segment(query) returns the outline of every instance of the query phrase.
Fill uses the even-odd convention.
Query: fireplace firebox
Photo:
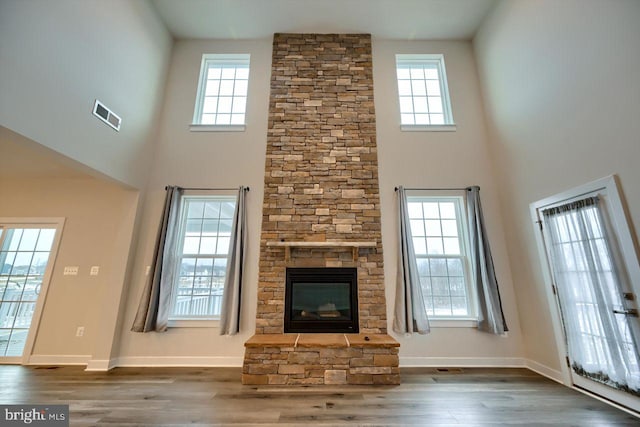
[[[311,333],[359,333],[357,290],[357,268],[287,268],[286,275],[284,326],[284,332]]]

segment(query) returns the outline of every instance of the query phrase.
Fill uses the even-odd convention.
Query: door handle
[[[622,314],[628,316],[634,317],[638,317],[638,310],[634,309],[629,309],[619,310],[615,309],[614,308],[613,313],[618,314]]]

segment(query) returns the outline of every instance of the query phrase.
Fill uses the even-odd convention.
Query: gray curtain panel
[[[472,274],[472,280],[476,287],[479,302],[478,329],[490,333],[501,335],[508,331],[502,308],[501,300],[489,243],[486,233],[479,193],[479,186],[467,187],[467,206],[469,227]]]
[[[220,328],[220,335],[236,335],[239,331],[241,300],[241,295],[247,234],[245,200],[247,188],[241,186],[238,193],[231,233],[231,238],[227,262],[227,268],[221,309]]]
[[[430,332],[430,328],[423,297],[422,288],[420,283],[411,232],[407,201],[405,189],[401,185],[397,190],[399,233],[399,245],[400,253],[398,259],[398,264],[396,286],[395,313],[394,312],[393,330],[398,333],[407,334],[417,333],[426,334]]]
[[[179,219],[179,211],[183,190],[178,187],[168,186],[166,192],[164,209],[156,241],[151,268],[145,288],[143,292],[132,328],[134,332],[166,331],[171,308],[175,270],[175,251],[176,229]]]

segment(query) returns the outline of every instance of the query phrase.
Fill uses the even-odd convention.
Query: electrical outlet
[[[76,337],[82,337],[84,336],[84,332],[85,330],[84,326],[78,326],[76,332]]]
[[[97,276],[99,273],[100,266],[92,266],[90,270],[90,276]]]
[[[64,267],[63,275],[70,275],[77,276],[79,271],[79,267],[77,266],[68,266]]]

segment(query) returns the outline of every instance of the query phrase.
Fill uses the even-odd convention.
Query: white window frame
[[[407,196],[407,202],[442,202],[453,201],[456,203],[458,232],[460,239],[460,248],[461,256],[456,256],[444,255],[440,256],[434,255],[416,255],[416,260],[423,258],[460,258],[462,261],[468,310],[467,316],[452,316],[434,315],[428,314],[430,325],[433,327],[469,327],[473,328],[477,326],[478,301],[477,292],[472,284],[470,248],[470,244],[466,208],[466,198],[457,191],[447,191],[409,190]]]
[[[174,315],[174,308],[178,294],[177,290],[179,285],[180,276],[179,272],[183,257],[184,240],[186,231],[187,219],[187,205],[185,201],[193,201],[197,200],[210,201],[218,201],[233,202],[235,210],[236,196],[230,192],[229,194],[205,192],[208,194],[199,191],[187,191],[183,195],[180,206],[179,226],[176,231],[177,234],[175,251],[176,275],[174,279],[173,288],[175,290],[171,304],[171,309],[168,322],[168,327],[186,327],[190,328],[209,327],[217,327],[220,319],[220,313],[207,316],[187,316],[183,317]],[[209,255],[198,255],[197,258],[209,258],[213,259],[228,258],[228,251],[226,255],[217,254]],[[188,256],[190,258],[197,256]]]
[[[402,131],[456,131],[456,127],[451,107],[451,102],[448,87],[447,76],[443,54],[396,54],[396,88],[398,92],[398,109],[400,116],[400,127]],[[437,69],[439,78],[440,94],[444,118],[444,124],[402,124],[402,114],[400,102],[401,98],[400,91],[398,86],[400,81],[398,74],[398,69],[402,67],[413,65],[413,64],[423,66],[427,65]],[[415,102],[412,94],[411,99]]]
[[[250,71],[250,54],[204,54],[202,58],[193,118],[190,128],[191,131],[244,131],[246,128],[246,122],[248,99],[248,89],[245,97],[247,100],[245,107],[244,115],[245,119],[243,124],[201,124],[204,105],[207,82],[208,71],[211,65],[232,65],[245,67]],[[249,84],[249,76],[246,83]]]

